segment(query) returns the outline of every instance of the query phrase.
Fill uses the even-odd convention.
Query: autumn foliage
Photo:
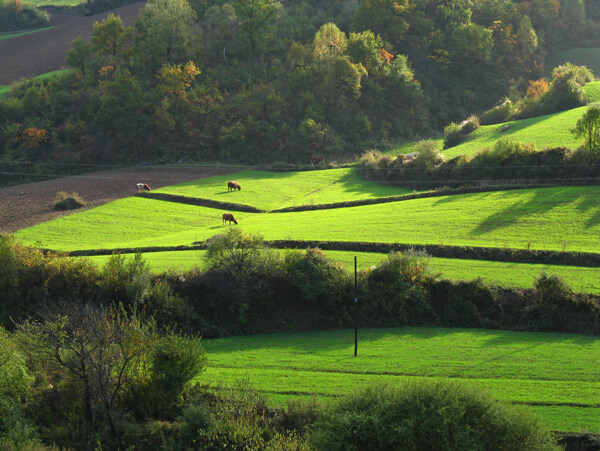
[[[538,79],[540,80],[531,81],[527,90],[527,94],[526,94],[528,98],[533,100],[538,99],[548,92],[549,88],[549,83],[544,79]]]

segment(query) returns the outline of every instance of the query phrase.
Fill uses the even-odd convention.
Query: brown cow
[[[222,217],[223,217],[223,221],[224,225],[228,220],[230,226],[232,222],[236,224],[237,225],[238,223],[236,219],[234,218],[233,214],[229,213],[224,213]]]
[[[149,186],[147,184],[143,183],[137,183],[137,186],[138,192],[143,191],[149,191],[151,190]]]
[[[315,165],[325,161],[324,157],[317,155],[312,155],[310,158],[310,160],[311,164]]]
[[[235,189],[240,190],[242,189],[237,181],[228,181],[228,191],[232,191],[231,190],[235,191]]]

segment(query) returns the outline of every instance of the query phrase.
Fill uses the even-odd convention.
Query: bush
[[[405,253],[397,252],[390,253],[387,259],[378,266],[367,273],[367,301],[363,306],[368,311],[369,325],[376,326],[407,325],[423,324],[433,317],[428,300],[426,284],[435,277],[431,272],[427,254],[420,252],[410,251]]]
[[[284,268],[288,276],[301,295],[302,300],[315,305],[335,305],[345,293],[350,281],[350,274],[344,270],[343,265],[328,258],[319,248],[302,251],[292,250],[285,253],[284,260]]]
[[[427,169],[431,169],[444,162],[444,158],[440,151],[436,142],[432,140],[421,140],[414,149],[418,154],[416,158],[412,161],[412,165],[423,167]]]
[[[53,209],[62,211],[65,210],[77,209],[85,205],[85,203],[79,194],[75,193],[69,194],[63,191],[57,193],[54,203]]]
[[[572,290],[560,276],[553,274],[549,274],[543,271],[542,271],[539,276],[535,279],[534,286],[542,300],[549,300],[563,298],[569,298],[572,294]]]
[[[503,449],[549,450],[560,449],[554,442],[553,436],[539,420],[524,408],[496,401],[488,394],[471,387],[451,381],[423,379],[397,386],[378,384],[345,396],[324,409],[311,430],[310,441],[316,450],[404,449],[409,450],[431,449],[444,450],[480,450]]]
[[[454,122],[452,122],[444,128],[444,150],[455,146],[463,142],[465,139],[464,135],[461,132],[461,126]]]
[[[105,302],[110,303],[130,305],[142,304],[149,293],[151,285],[151,280],[149,268],[141,254],[137,253],[131,258],[127,258],[120,254],[113,254],[104,265],[100,282],[103,297]]]
[[[479,117],[475,115],[471,115],[460,124],[461,129],[461,133],[466,136],[476,130],[480,127],[480,121]]]
[[[501,123],[509,121],[513,119],[518,110],[517,106],[512,103],[508,98],[504,102],[488,110],[481,115],[480,120],[481,125],[489,125]]]
[[[155,418],[168,419],[173,417],[177,409],[181,407],[183,400],[182,393],[194,378],[200,375],[204,368],[206,357],[199,337],[186,337],[170,333],[158,339],[148,353],[149,367],[149,380],[142,390],[146,394],[139,397],[140,404],[136,408],[144,407],[139,413],[144,416]]]

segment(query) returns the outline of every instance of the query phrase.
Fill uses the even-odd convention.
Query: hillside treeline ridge
[[[220,1],[150,0],[142,10],[134,28],[124,27],[119,17],[112,16],[95,25],[91,42],[76,39],[66,61],[73,72],[47,80],[31,80],[15,86],[9,96],[0,101],[0,156],[9,160],[102,163],[143,161],[216,160],[258,164],[275,161],[308,162],[310,156],[322,156],[329,160],[347,158],[367,148],[385,147],[399,139],[427,135],[451,122],[490,108],[506,95],[516,101],[526,96],[533,83],[541,83],[546,55],[564,47],[600,45],[600,8],[592,0],[479,1],[367,0],[338,2],[330,0],[281,3],[274,0],[242,0]]]

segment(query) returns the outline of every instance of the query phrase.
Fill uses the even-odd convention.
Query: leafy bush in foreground
[[[311,430],[311,442],[316,450],[374,450],[379,449],[432,450],[480,450],[503,449],[553,450],[561,449],[554,444],[554,438],[538,419],[523,408],[496,401],[488,394],[471,387],[451,381],[416,380],[399,386],[381,385],[368,387],[344,397],[325,408]]]

